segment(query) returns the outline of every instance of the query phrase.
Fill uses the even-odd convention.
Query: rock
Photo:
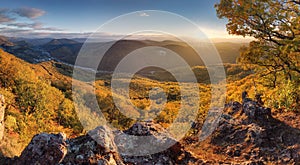
[[[225,153],[229,156],[232,157],[240,157],[241,155],[241,147],[237,145],[238,146],[228,146]]]
[[[4,121],[5,107],[5,103],[4,96],[0,95],[0,140],[2,140],[4,132]]]
[[[98,161],[97,165],[109,165],[109,164],[108,160],[102,158]],[[112,165],[114,165],[113,163]]]
[[[241,156],[241,151],[239,150],[235,150],[233,154],[233,156],[237,157]]]
[[[159,125],[154,125],[152,121],[148,121],[150,122],[138,122],[134,124],[133,125],[133,126],[128,129],[123,132],[127,134],[127,135],[144,136],[148,136],[153,134],[153,131],[157,132],[159,131],[158,129],[162,130],[162,127]],[[152,126],[153,130],[150,129]]]
[[[246,135],[247,138],[249,138],[248,140],[252,143],[256,145],[256,146],[260,146],[263,141],[263,139],[267,138],[267,134],[264,128],[263,128],[257,124],[256,123],[252,123],[248,125],[248,129]]]
[[[267,164],[261,161],[259,161],[253,160],[255,161],[247,161],[242,163],[242,165],[264,165]]]
[[[240,111],[242,107],[242,104],[238,103],[240,102],[235,101],[233,102],[231,102],[227,104],[225,104],[225,108],[224,112],[228,113],[229,115],[233,115]]]
[[[250,120],[266,120],[272,118],[271,111],[271,109],[270,108],[266,108],[262,106],[263,104],[260,97],[261,97],[261,95],[257,95],[256,101],[251,100],[253,99],[247,98],[243,98],[242,109],[243,111]],[[241,94],[244,95],[244,94],[245,93]]]
[[[79,161],[82,161],[84,158],[84,156],[82,155],[77,155],[75,159]]]
[[[99,126],[93,130],[89,131],[87,135],[82,136],[72,139],[67,140],[68,148],[68,152],[61,164],[66,164],[64,165],[73,164],[90,164],[109,165],[113,165],[117,164],[120,165],[124,164],[122,159],[119,154],[117,147],[114,141],[114,135],[110,128],[106,126]]]
[[[120,144],[116,139],[121,131],[112,131],[108,126],[100,126],[95,129],[88,132],[88,134],[72,139],[68,139],[62,134],[49,134],[43,133],[35,136],[19,157],[12,160],[7,164],[15,164],[19,165],[24,164],[58,164],[62,165],[83,164],[115,165],[132,164],[198,164],[203,163],[203,161],[193,156],[190,152],[186,151],[180,143],[171,138],[161,139],[160,132],[162,128],[160,125],[149,122],[140,122],[135,124],[130,128],[124,131],[132,136],[153,135],[154,139],[164,141],[168,141],[172,140],[175,142],[173,146],[163,151],[149,155],[133,156],[123,155],[119,154],[119,147],[115,144]]]
[[[242,97],[243,103],[244,101],[248,96],[248,95],[247,91],[243,91],[242,93]]]
[[[186,151],[182,145],[174,139],[173,139],[165,134],[164,134],[163,130],[165,130],[158,124],[156,124],[150,121],[146,122],[139,122],[135,124],[130,128],[124,131],[127,135],[138,136],[153,136],[152,141],[147,141],[148,144],[153,146],[149,146],[149,148],[138,148],[138,146],[133,147],[133,148],[137,149],[147,150],[151,148],[156,148],[156,143],[153,142],[158,141],[168,144],[173,144],[171,147],[165,150],[158,153],[148,155],[138,156],[133,156],[121,155],[123,159],[125,164],[190,164],[194,164],[201,161],[193,156],[190,152]],[[117,146],[122,146],[120,142],[115,142],[120,145]],[[123,146],[128,146],[128,144],[123,144]],[[147,143],[144,140],[143,143]]]
[[[88,132],[88,135],[96,141],[98,145],[102,146],[107,153],[110,152],[117,152],[117,147],[114,141],[114,135],[110,128],[106,126],[100,126],[95,129]]]
[[[200,141],[197,145],[206,149],[211,150],[215,154],[223,154],[227,157],[220,161],[213,158],[206,158],[203,160],[194,156],[191,152],[187,151],[182,143],[177,141],[171,137],[163,127],[151,121],[141,122],[136,123],[126,130],[122,131],[112,131],[108,126],[100,126],[84,135],[73,139],[67,139],[61,134],[40,134],[35,136],[23,152],[19,158],[9,160],[7,164],[58,164],[62,165],[83,164],[116,165],[131,164],[154,164],[158,165],[162,164],[218,164],[216,163],[229,164],[235,163],[244,164],[297,164],[300,160],[300,141],[299,137],[300,133],[299,129],[294,128],[276,119],[272,118],[270,109],[263,107],[263,104],[248,98],[246,93],[243,93],[243,103],[233,102],[225,105],[224,113],[220,115],[217,121],[213,120],[206,121],[214,121],[209,125],[218,127],[213,130],[209,127],[203,130],[207,132],[214,131],[204,141]],[[157,149],[160,147],[157,142],[168,145],[172,144],[170,148],[149,154],[143,154],[152,149]],[[141,151],[141,155],[135,156],[124,154],[124,150],[135,151]],[[220,111],[217,109],[207,115],[209,119],[217,115]],[[130,135],[133,140],[127,139],[125,135]],[[193,128],[198,128],[195,123]],[[135,142],[134,139],[140,139]],[[149,135],[152,138],[148,139]]]
[[[285,149],[280,152],[279,158],[282,162],[283,163],[287,164],[293,162],[297,160],[299,160],[300,152],[300,144],[295,144],[297,145],[289,146],[289,147]]]
[[[66,165],[71,164],[100,164],[98,165],[130,164],[186,164],[189,162],[194,162],[201,161],[192,156],[192,154],[184,150],[184,147],[180,143],[175,141],[175,145],[164,151],[150,155],[135,156],[121,155],[120,148],[122,151],[122,147],[130,147],[130,142],[124,140],[124,145],[120,139],[120,134],[125,133],[132,136],[145,136],[152,135],[156,138],[160,140],[164,140],[168,141],[168,139],[160,139],[160,133],[163,129],[160,125],[152,122],[138,122],[128,129],[124,131],[111,131],[110,127],[102,126],[98,127],[95,129],[88,132],[88,134],[74,139],[70,139],[67,141],[68,147],[68,152],[64,159],[61,163]],[[133,150],[134,149],[139,146],[133,146]]]
[[[249,153],[243,153],[242,156],[247,160],[251,159],[250,158],[250,157]]]
[[[248,98],[247,93],[243,93],[243,103],[233,102],[226,104],[218,126],[209,139],[204,143],[211,143],[214,145],[218,146],[218,153],[224,153],[227,157],[226,161],[231,161],[237,157],[239,161],[243,161],[243,164],[297,164],[300,160],[300,138],[299,140],[300,131],[298,128],[294,128],[272,117],[270,108],[263,107],[263,103],[261,102],[260,98],[256,98],[256,101]]]
[[[145,122],[140,122],[136,123],[130,128],[122,132],[115,132],[116,137],[115,138],[116,143],[118,146],[119,152],[124,155],[147,155],[153,153],[157,153],[163,147],[169,147],[175,144],[177,141],[174,139],[165,131],[164,130],[162,126],[158,124],[154,124],[153,122],[149,121]],[[168,148],[164,148],[162,149],[166,149]]]
[[[264,104],[261,97],[263,95],[259,93],[260,94],[256,94],[255,97],[255,101],[261,106],[265,105]]]
[[[252,101],[253,100],[250,100],[243,102],[242,109],[243,107],[243,111],[246,115],[247,117],[248,115],[249,119],[256,119],[257,114],[256,113],[257,111],[256,102]]]
[[[220,108],[212,107],[208,112],[206,116],[206,118],[204,124],[203,124],[200,132],[201,132],[200,136],[199,137],[199,141],[203,141],[204,140],[212,134],[218,126],[221,119],[219,119],[225,116],[222,116],[223,108]]]
[[[232,157],[233,155],[233,151],[232,147],[228,146],[225,153],[229,156]]]
[[[67,147],[65,142],[66,138],[67,137],[63,134],[59,133],[60,134],[54,134],[40,133],[42,134],[35,135],[29,144],[24,150],[14,164],[20,165],[23,164],[43,164],[54,165],[58,164],[62,161],[65,156],[67,152]]]

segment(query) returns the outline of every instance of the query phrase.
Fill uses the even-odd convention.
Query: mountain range
[[[6,51],[28,62],[33,63],[38,63],[52,60],[69,64],[74,65],[79,52],[84,43],[85,39],[63,39],[41,38],[34,39],[20,38],[11,38],[0,36],[0,47]],[[180,41],[164,40],[165,41],[142,40],[121,40],[114,43],[109,42],[95,43],[99,46],[107,44],[112,44],[112,45],[105,54],[99,66],[98,70],[107,71],[112,71],[117,65],[126,55],[135,50],[141,48],[149,46],[156,46],[165,48],[170,50],[178,54],[191,66],[198,66],[204,64],[195,51],[195,50],[185,43]],[[236,60],[239,55],[239,50],[241,46],[247,45],[247,43],[216,42],[214,45],[218,51],[223,62],[224,63],[236,63]]]

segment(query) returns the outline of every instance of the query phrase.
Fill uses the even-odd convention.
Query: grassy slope
[[[68,91],[63,92],[52,85],[59,84],[66,84],[70,85],[71,79],[59,73],[53,66],[52,62],[43,63],[38,65],[29,64],[19,59],[12,55],[0,50],[0,94],[5,96],[7,106],[5,114],[5,122],[6,126],[5,133],[5,137],[1,142],[1,149],[4,154],[8,156],[12,156],[20,154],[21,149],[26,146],[34,134],[45,131],[48,132],[64,132],[71,136],[77,133],[73,129],[63,125],[58,119],[60,111],[61,105],[68,100]]]
[[[65,132],[70,136],[77,136],[81,132],[70,126],[76,126],[77,119],[70,114],[75,114],[74,108],[65,102],[72,104],[72,93],[71,88],[72,80],[71,76],[72,68],[55,62],[46,62],[38,64],[29,64],[1,50],[0,51],[0,93],[5,96],[7,104],[6,115],[6,137],[1,143],[1,150],[7,156],[14,156],[19,154],[22,149],[29,141],[34,134],[44,131],[49,132]],[[171,81],[170,75],[164,73],[152,78],[158,79],[155,80],[139,76],[136,76],[130,83],[130,101],[121,96],[117,96],[126,103],[131,102],[141,109],[137,111],[123,104],[125,109],[133,115],[152,118],[166,127],[175,119],[180,106],[180,91],[178,83]],[[98,103],[105,117],[115,126],[121,129],[128,128],[134,121],[121,114],[121,112],[113,105],[113,101],[111,95],[109,80],[110,75],[103,75],[98,77],[96,83],[84,83],[76,80],[77,85],[82,86],[88,84],[89,87],[95,87]],[[254,75],[248,75],[252,72],[242,69],[238,64],[226,64],[225,69],[227,76],[227,101],[239,100],[241,92],[245,90],[249,91],[251,97],[254,97],[255,92],[268,91],[268,89],[263,87],[260,83],[256,83],[256,90],[253,85]],[[35,94],[44,91],[43,95],[39,96],[41,100],[45,100],[49,102],[53,101],[56,106],[51,106],[45,103],[46,109],[40,108],[52,114],[50,116],[43,118],[43,122],[47,123],[50,127],[41,127],[37,121],[35,113],[28,113],[27,109],[37,109],[40,107],[25,106],[23,101],[20,99],[26,88],[22,91],[16,89],[27,87],[34,95],[24,97],[28,97],[28,101],[33,98],[37,97]],[[205,68],[201,66],[192,68],[199,81],[200,97],[198,122],[203,122],[210,103],[210,87],[207,72]],[[166,105],[162,110],[154,110],[150,107],[149,90],[156,87],[160,87],[165,91],[168,98]],[[272,90],[263,96],[264,101],[268,103],[272,95]],[[88,104],[91,93],[81,93],[86,100],[84,104]],[[65,123],[58,119],[64,119],[73,118],[72,125]],[[87,107],[87,112],[92,114],[97,113],[92,107]],[[128,81],[120,78],[121,83]],[[36,101],[35,104],[43,104]],[[267,104],[271,106],[272,102]],[[87,117],[91,114],[87,115],[82,117]],[[28,87],[29,84],[33,85]]]
[[[70,67],[53,62],[46,62],[38,64],[30,64],[19,59],[5,52],[0,50],[1,80],[1,84],[0,93],[6,97],[7,102],[6,121],[7,125],[6,132],[7,135],[2,144],[2,149],[5,154],[12,156],[20,153],[21,149],[26,145],[34,134],[42,131],[53,132],[57,132],[61,131],[65,132],[70,136],[74,136],[79,133],[69,126],[59,120],[64,110],[65,102],[70,102],[72,93],[71,88],[72,80]],[[121,96],[118,96],[123,102],[128,111],[134,115],[153,118],[167,127],[175,118],[180,106],[180,93],[178,83],[174,82],[169,82],[167,78],[162,81],[158,81],[138,76],[131,81],[131,88],[130,92],[131,102],[141,109],[138,111],[127,106],[128,101]],[[93,84],[88,83],[92,87],[96,87],[96,93],[100,107],[104,114],[113,125],[122,129],[130,126],[134,121],[129,119],[125,116],[114,106],[109,86],[104,82],[109,82],[108,77],[103,76]],[[168,101],[163,111],[150,109],[149,90],[155,87],[160,87],[167,93]],[[199,84],[200,90],[200,94],[203,99],[199,110],[202,114],[207,111],[209,96],[209,85],[203,84]],[[45,123],[48,123],[49,127],[42,128],[35,119],[38,113],[51,111],[50,117],[43,119]],[[198,67],[194,68],[196,75],[202,78],[205,83],[207,82],[204,75],[207,70],[203,67]],[[233,70],[232,73],[241,72],[238,66],[227,66],[227,71]],[[32,104],[29,102],[37,98],[50,102],[51,106],[46,103],[37,101]],[[92,93],[83,93],[86,103],[89,103],[89,97]],[[94,107],[87,107],[87,113],[95,113]],[[64,117],[68,117],[74,110],[71,105],[71,110],[66,112]],[[82,86],[86,83],[76,81],[77,85]],[[40,108],[41,112],[30,112]],[[118,80],[122,83],[129,80]],[[37,107],[36,104],[47,107]],[[36,95],[39,93],[44,93],[41,95]],[[23,95],[24,92],[28,95]]]

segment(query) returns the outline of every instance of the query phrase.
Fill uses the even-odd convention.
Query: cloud
[[[31,28],[33,30],[48,31],[63,31],[65,30],[61,29],[54,27],[44,27],[43,23],[38,22],[30,23],[22,23],[17,22],[13,23],[6,24],[6,25],[11,27],[12,26],[18,28]]]
[[[76,39],[80,38],[84,39],[88,38],[92,33],[93,35],[93,37],[88,41],[93,42],[106,42],[115,40],[119,38],[119,37],[120,36],[107,33],[95,33],[97,34],[90,32],[77,33],[75,32],[63,32],[43,31],[35,31],[26,29],[22,29],[5,27],[0,27],[0,34],[9,37],[13,37],[32,38],[78,38]]]
[[[35,23],[25,23],[16,22],[12,23],[6,24],[7,26],[11,26],[19,28],[30,28],[39,27],[43,25],[41,24],[42,25]]]
[[[55,28],[48,27],[44,28],[45,27],[40,27],[39,30],[25,29],[16,27],[9,26],[5,27],[0,27],[0,34],[9,37],[13,37],[32,38],[41,38],[45,37],[56,38],[72,38],[76,37],[81,38],[79,37],[86,38],[91,34],[89,33],[72,33],[60,32]]]
[[[41,28],[45,25],[42,24],[44,23],[37,22],[29,24],[29,28],[30,27],[34,29]]]
[[[4,8],[0,8],[0,23],[5,23],[12,22],[16,19],[10,17],[8,14],[9,10],[9,9]]]
[[[0,13],[6,13],[10,10],[9,9],[5,8],[0,8]]]
[[[5,23],[9,23],[14,22],[16,21],[18,17],[25,17],[31,19],[33,19],[41,16],[45,14],[46,12],[40,9],[25,7],[20,8],[14,9],[0,8],[0,22],[1,24]],[[28,25],[24,25],[20,24],[15,26],[21,27],[22,26],[26,27]]]
[[[4,8],[0,8],[0,32],[2,35],[13,36],[23,37],[24,36],[29,36],[33,37],[36,35],[46,35],[50,35],[53,33],[62,32],[65,30],[59,28],[46,26],[42,23],[35,20],[35,18],[37,18],[45,14],[45,11],[44,11],[40,9],[25,7],[21,8],[11,9]],[[20,22],[20,16],[22,19],[22,17],[30,19],[30,21],[24,22]]]
[[[18,8],[13,10],[12,12],[22,17],[27,17],[25,18],[33,19],[41,16],[45,14],[46,12],[40,9],[35,8],[23,7],[22,8]]]
[[[86,38],[92,33],[77,33],[61,32],[39,32],[35,33],[35,36],[38,37],[43,37],[58,38]]]
[[[9,17],[5,15],[0,14],[0,23],[5,23],[14,21],[14,19]]]
[[[5,27],[1,27],[0,30],[1,34],[8,35],[20,34],[26,32],[30,32],[30,30],[22,29],[11,28]]]
[[[143,12],[138,15],[142,17],[146,17],[150,16],[150,15],[144,12]]]
[[[33,30],[37,30],[50,31],[64,31],[64,29],[62,29],[54,27],[39,27],[41,28],[36,28]]]

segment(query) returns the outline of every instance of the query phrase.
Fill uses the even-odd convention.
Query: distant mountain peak
[[[69,39],[68,39],[62,38],[64,39],[54,39],[47,43],[46,45],[58,45],[73,44],[78,44],[79,42]]]

